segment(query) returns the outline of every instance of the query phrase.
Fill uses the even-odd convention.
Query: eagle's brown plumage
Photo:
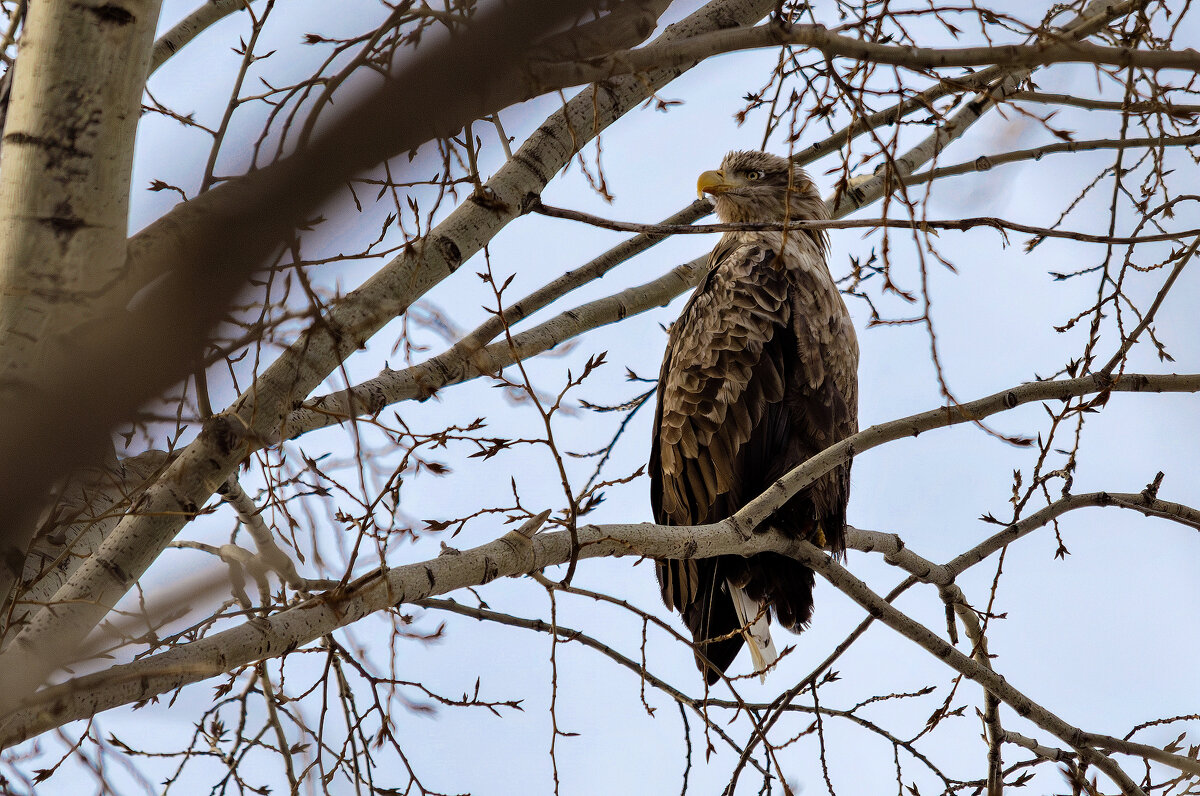
[[[650,465],[652,507],[659,524],[691,525],[718,521],[730,516],[790,469],[857,430],[857,343],[850,317],[827,268],[825,237],[821,232],[726,232],[710,256],[710,270],[671,330],[660,378]],[[727,668],[748,636],[758,666],[774,658],[765,619],[768,613],[789,630],[801,631],[812,615],[813,571],[779,554],[656,562],[665,605],[681,612],[697,643],[697,663],[711,684]],[[702,174],[699,187],[714,196],[716,213],[723,222],[770,222],[827,218],[825,206],[807,174],[784,159],[762,152],[731,152],[719,171]],[[842,552],[850,467],[849,463],[826,474],[787,503],[768,523],[790,535],[825,541],[836,555]]]

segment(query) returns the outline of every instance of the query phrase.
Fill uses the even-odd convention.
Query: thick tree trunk
[[[121,280],[125,264],[129,189],[135,134],[143,86],[161,0],[41,0],[31,4],[20,44],[0,158],[0,418],[35,444],[39,424],[55,421],[34,408],[45,405],[44,391],[75,331],[107,309],[106,297]],[[34,508],[7,515],[0,545],[0,595],[6,594],[19,573],[32,532]],[[0,506],[33,505],[31,500],[8,501],[46,489],[47,475],[34,465],[25,479],[7,479],[0,486]],[[99,445],[101,440],[81,440],[81,448]]]

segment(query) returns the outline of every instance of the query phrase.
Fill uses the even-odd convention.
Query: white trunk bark
[[[94,307],[120,277],[125,259],[129,187],[134,141],[149,50],[159,10],[159,0],[125,0],[121,2],[42,0],[31,4],[18,55],[0,165],[0,376],[3,390],[29,388],[24,375],[34,355],[59,336],[95,315]]]
[[[142,91],[161,0],[40,0],[31,5],[20,43],[0,157],[0,417],[18,423],[40,399],[38,394],[62,357],[70,332],[100,315],[123,273],[126,256],[127,215],[134,140]],[[21,516],[7,516],[0,551],[0,595],[6,595],[20,571],[22,557],[31,537],[33,516],[27,511]]]

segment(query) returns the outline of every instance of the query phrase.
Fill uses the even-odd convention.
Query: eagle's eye
[[[765,176],[765,172],[758,170],[749,170],[744,172],[746,179],[750,181],[755,181],[763,179]]]

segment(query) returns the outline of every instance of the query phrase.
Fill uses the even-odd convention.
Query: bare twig
[[[38,710],[22,710],[7,720],[0,736],[6,746],[55,725],[225,672],[231,667],[283,654],[384,607],[566,562],[573,548],[567,532],[534,535],[530,549],[518,550],[503,539],[454,555],[363,576],[343,589],[312,599],[248,626],[234,628],[150,658],[42,691],[33,698]],[[1035,382],[956,407],[940,409],[868,428],[797,467],[729,519],[716,524],[685,529],[651,525],[587,526],[579,528],[579,559],[634,554],[658,558],[705,557],[737,551],[742,555],[770,550],[795,554],[798,545],[774,533],[753,532],[792,495],[849,456],[894,439],[972,420],[1028,402],[1101,391],[1200,391],[1200,374],[1181,376],[1126,375],[1117,382],[1105,383],[1098,376],[1055,382]],[[1013,692],[994,690],[995,675],[968,658],[971,667],[961,670],[1012,704]],[[1159,507],[1161,502],[1140,494],[1118,501],[1096,497],[1090,505],[1109,505],[1138,509]],[[946,566],[968,566],[988,549],[1010,543],[1012,528]],[[101,689],[109,673],[116,683]]]

